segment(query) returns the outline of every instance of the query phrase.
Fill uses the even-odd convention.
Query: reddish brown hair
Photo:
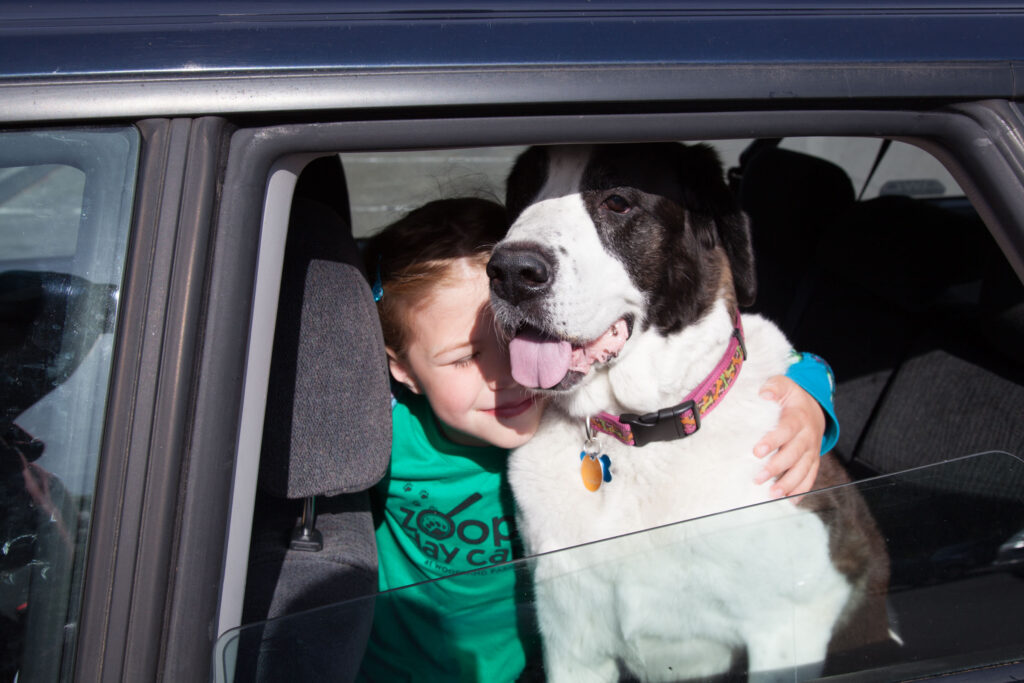
[[[365,252],[366,269],[371,281],[379,280],[383,294],[377,305],[386,345],[401,356],[410,342],[406,315],[416,305],[431,296],[437,287],[443,284],[453,262],[458,259],[469,258],[485,264],[494,245],[503,237],[507,227],[505,210],[501,205],[489,200],[474,198],[456,198],[433,201],[414,210],[370,239]]]

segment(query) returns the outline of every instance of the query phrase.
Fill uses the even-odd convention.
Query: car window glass
[[[353,234],[358,238],[372,234],[423,203],[442,197],[468,195],[487,197],[504,202],[504,183],[511,166],[522,147],[495,147],[474,149],[428,150],[405,153],[345,153],[343,157],[351,204]]]
[[[952,176],[935,157],[915,146],[897,141],[891,142],[880,155],[883,141],[867,138],[819,137],[784,138],[779,147],[805,153],[833,162],[845,171],[852,181],[855,191],[860,198],[866,200],[881,196],[903,195],[919,198],[957,197],[965,195]],[[877,160],[877,168],[871,171]]]
[[[0,133],[0,388],[0,621],[4,646],[0,653],[0,680],[56,681],[73,661],[76,622],[110,371],[119,291],[124,268],[139,142],[135,129],[118,128],[106,130],[29,131]]]
[[[834,508],[824,497],[859,491],[886,539],[890,565],[889,590],[875,596],[888,620],[878,641],[833,644],[823,673],[830,675],[871,672],[866,680],[901,680],[910,676],[924,677],[1015,661],[1022,654],[1020,613],[1024,613],[1024,544],[1020,541],[1024,522],[1024,460],[995,451],[856,483],[837,490],[809,494],[800,505],[828,518]],[[215,646],[214,673],[217,681],[271,680],[282,671],[341,676],[357,670],[364,636],[359,624],[371,614],[405,613],[433,626],[439,636],[494,624],[502,608],[519,620],[524,648],[535,659],[540,637],[531,616],[535,596],[524,582],[513,605],[498,606],[473,597],[472,583],[494,581],[494,566],[485,570],[452,576],[245,627],[224,634]],[[518,572],[526,582],[544,557],[548,567],[574,567],[572,574],[548,573],[550,582],[568,576],[599,587],[606,572],[627,572],[645,567],[678,565],[696,543],[706,550],[725,544],[751,548],[750,563],[758,563],[759,538],[779,538],[786,525],[797,523],[792,500],[780,500],[565,550],[549,555],[500,565],[500,571]],[[807,582],[819,580],[802,556],[794,555],[763,572],[782,570],[790,577],[795,594],[807,590]],[[779,644],[793,662],[804,639],[822,627],[794,608],[792,639]],[[423,654],[423,665],[466,674],[465,661],[445,661],[436,651]],[[584,619],[598,618],[596,603],[580,595],[578,617]],[[661,596],[666,612],[649,618],[667,617],[680,598],[667,589]],[[453,603],[444,582],[461,582],[458,594],[468,597]],[[529,673],[539,673],[541,662],[531,660]],[[394,659],[374,666],[409,665]],[[783,674],[796,680],[796,666]],[[730,580],[726,568],[715,580]],[[686,613],[671,617],[685,621]]]
[[[430,150],[402,153],[387,152],[347,153],[343,155],[351,200],[353,233],[358,238],[368,236],[425,202],[443,197],[466,194],[504,200],[504,181],[522,146],[468,149]],[[884,195],[905,195],[919,198],[962,197],[963,192],[952,176],[937,159],[915,146],[893,141],[882,155],[875,172],[871,173],[882,142],[878,139],[837,137],[794,137],[783,139],[779,146],[833,162],[845,171],[858,194],[865,200]],[[715,148],[727,169],[738,167],[740,156],[751,140],[717,140],[706,142]]]
[[[0,211],[5,224],[4,247],[4,259],[68,256],[74,253],[82,210],[85,174],[82,170],[66,164],[39,164],[25,167],[9,167],[0,169]]]
[[[414,152],[382,152],[346,153],[342,155],[350,197],[353,234],[359,239],[371,235],[423,203],[444,197],[468,195],[493,199],[504,203],[505,181],[517,156],[525,147],[493,147],[484,148],[437,150],[422,150]],[[718,151],[725,168],[736,166],[740,155],[750,140],[724,140],[708,142]]]

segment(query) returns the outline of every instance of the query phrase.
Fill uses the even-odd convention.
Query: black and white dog
[[[839,502],[809,495],[802,504],[755,505],[729,515],[712,514],[769,500],[769,486],[752,483],[763,462],[752,456],[753,447],[778,421],[778,405],[757,396],[762,383],[791,363],[791,346],[777,328],[759,316],[739,315],[737,306],[752,303],[755,285],[749,226],[726,187],[717,155],[709,147],[660,144],[534,147],[521,154],[508,178],[507,207],[513,224],[487,265],[496,317],[509,334],[513,377],[549,396],[550,403],[535,439],[512,454],[508,472],[517,504],[519,531],[532,556],[697,517],[698,521],[539,557],[534,574],[547,677],[554,681],[615,680],[624,675],[655,681],[714,677],[744,667],[758,680],[820,671],[830,643],[841,637],[854,644],[884,639],[887,629],[882,598],[889,571],[884,548],[862,501],[855,496]],[[839,463],[826,455],[816,487],[847,481]]]

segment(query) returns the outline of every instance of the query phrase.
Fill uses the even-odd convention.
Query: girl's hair
[[[383,291],[377,303],[385,344],[401,356],[410,342],[406,315],[414,306],[431,295],[438,286],[443,284],[452,263],[459,258],[470,258],[485,264],[494,245],[503,237],[507,227],[505,209],[496,202],[475,198],[455,198],[432,201],[412,211],[371,238],[365,250],[365,263],[369,279]]]

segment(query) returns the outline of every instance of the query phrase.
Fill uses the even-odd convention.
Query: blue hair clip
[[[383,289],[381,277],[381,256],[379,254],[376,268],[375,279],[372,285],[371,289],[375,302],[379,302],[383,296]]]

